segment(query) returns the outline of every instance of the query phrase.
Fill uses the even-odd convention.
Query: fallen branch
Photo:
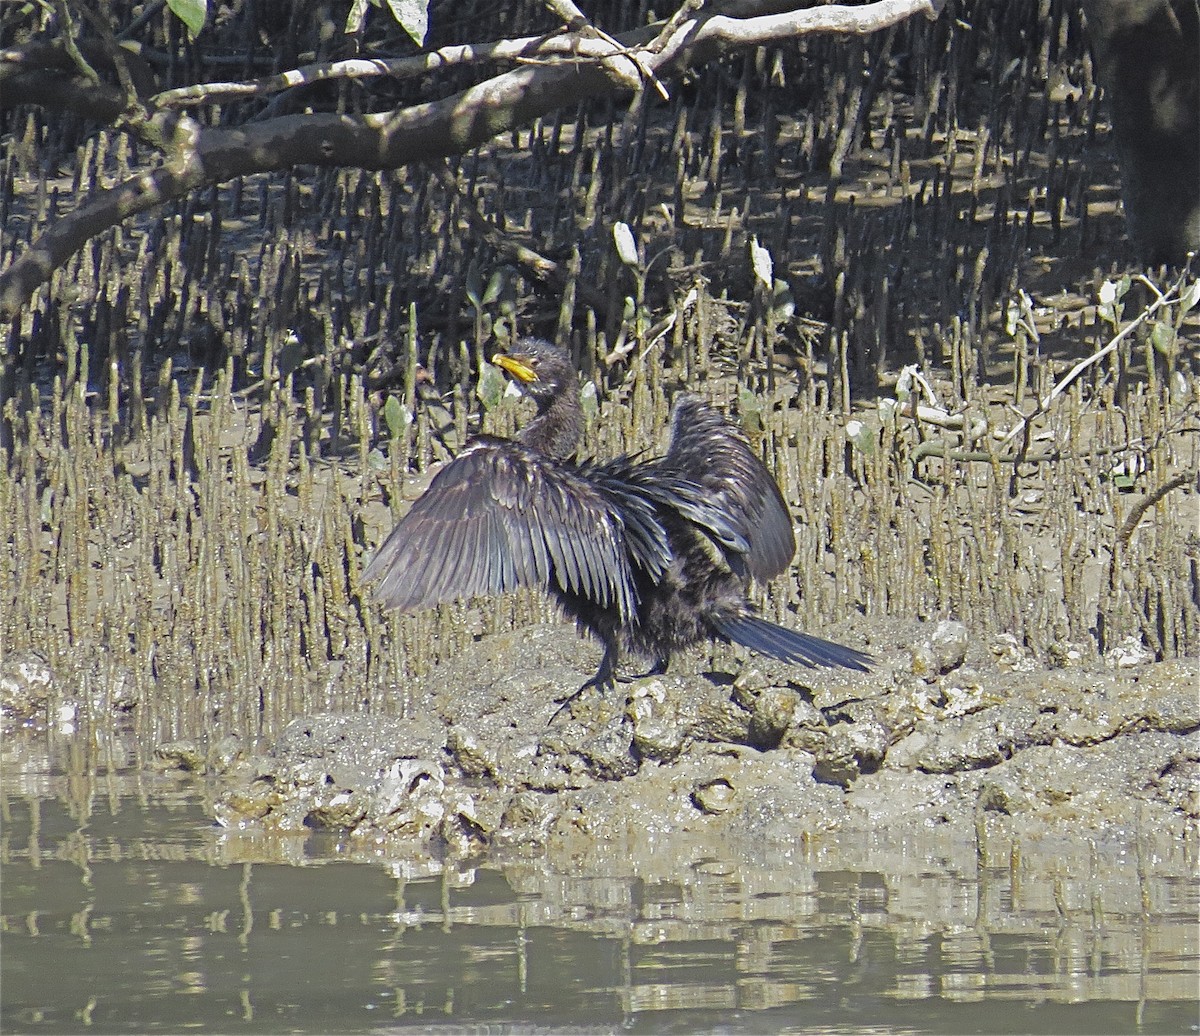
[[[1145,513],[1172,491],[1197,480],[1197,472],[1184,472],[1173,477],[1150,493],[1133,507],[1122,523],[1116,534],[1116,543],[1123,547],[1127,545]]]

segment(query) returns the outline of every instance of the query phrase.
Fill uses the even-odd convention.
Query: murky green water
[[[591,858],[588,875],[554,872],[538,861],[446,866],[389,859],[379,847],[350,847],[327,833],[286,839],[223,830],[211,825],[198,780],[138,768],[131,745],[118,740],[82,749],[68,738],[18,736],[3,744],[2,923],[2,1027],[5,1032],[99,1031],[346,1032],[362,1030],[840,1032],[1188,1032],[1197,1030],[1197,892],[1194,845],[1094,845],[1079,861],[1067,851],[1056,866],[1015,853],[995,866],[980,866],[973,851],[938,845],[879,846],[877,865],[847,868],[845,847],[716,849],[710,858],[679,862],[614,855],[610,875]]]

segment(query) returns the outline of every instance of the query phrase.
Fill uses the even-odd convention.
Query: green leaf
[[[599,413],[599,403],[595,384],[588,380],[583,386],[580,395],[582,408],[586,419],[589,423],[595,420]]]
[[[507,388],[507,379],[500,369],[492,364],[487,364],[481,373],[476,389],[476,393],[485,411],[494,410],[499,404]]]
[[[510,281],[510,267],[502,266],[493,273],[489,280],[481,301],[482,306],[489,305],[497,300],[509,285]]]
[[[1181,298],[1181,306],[1180,319],[1185,315],[1200,302],[1200,279],[1195,279],[1184,291]]]
[[[207,17],[207,0],[167,0],[167,6],[188,28],[189,36],[194,39],[204,27]]]
[[[773,283],[773,261],[768,249],[760,244],[756,235],[751,238],[749,246],[752,269],[756,279],[764,288],[770,288]]]
[[[791,320],[795,313],[795,302],[788,283],[780,279],[775,279],[772,286],[771,313],[772,318],[778,323],[782,323]]]
[[[632,269],[637,269],[639,264],[638,255],[635,241],[631,230],[628,225],[623,222],[616,222],[612,229],[613,238],[619,257],[624,264]]]
[[[517,283],[514,272],[510,266],[500,268],[490,281],[484,296],[484,305],[488,305],[493,299],[497,300],[499,312],[511,322],[515,324],[517,309]],[[493,286],[498,280],[497,288],[493,292]]]
[[[369,0],[354,0],[345,25],[344,31],[348,36],[358,33],[361,29],[365,20],[369,5]]]
[[[1106,280],[1101,286],[1098,293],[1098,311],[1101,318],[1114,325],[1119,324],[1123,311],[1123,306],[1120,301],[1128,291],[1131,285],[1131,278],[1126,275],[1118,281]]]
[[[875,428],[869,423],[859,419],[852,419],[845,424],[845,435],[855,449],[865,455],[870,455],[875,452],[877,441]]]
[[[747,434],[754,435],[761,434],[765,429],[762,399],[745,385],[738,387],[738,410],[743,428]]]
[[[396,21],[401,25],[418,46],[423,46],[428,28],[428,0],[387,0],[388,7]]]
[[[1150,336],[1153,348],[1162,355],[1169,358],[1174,355],[1176,343],[1176,332],[1174,328],[1165,322],[1159,321],[1154,323]]]
[[[465,291],[468,299],[476,310],[481,310],[483,305],[481,297],[482,293],[482,283],[477,259],[473,257],[469,264],[466,277]]]
[[[395,396],[389,396],[383,408],[382,414],[391,436],[396,437],[403,433],[412,422],[412,414],[403,407]]]

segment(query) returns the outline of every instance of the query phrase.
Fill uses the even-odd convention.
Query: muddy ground
[[[904,839],[939,833],[967,839],[1001,831],[1016,838],[1083,840],[1195,834],[1200,809],[1200,707],[1195,660],[1154,663],[1132,646],[1085,667],[1067,650],[1055,669],[1037,664],[1008,637],[981,642],[960,623],[894,624],[840,628],[840,639],[873,651],[879,666],[869,674],[797,669],[720,650],[713,669],[697,658],[682,661],[679,674],[633,680],[607,696],[589,689],[555,718],[558,700],[590,672],[597,651],[565,624],[484,637],[454,661],[437,667],[409,693],[410,719],[324,713],[298,718],[265,750],[244,752],[235,744],[173,743],[157,749],[163,765],[193,769],[209,783],[215,817],[230,828],[295,832],[313,828],[339,828],[358,848],[414,857],[538,851],[576,869],[597,853],[611,866],[623,847],[668,852],[673,861],[703,857],[707,846],[731,839],[741,844],[864,836]]]

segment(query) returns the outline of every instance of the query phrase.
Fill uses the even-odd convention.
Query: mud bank
[[[1151,830],[1160,835],[1195,833],[1200,812],[1200,706],[1195,659],[1149,664],[1126,652],[1085,666],[1066,648],[1060,669],[1040,666],[1003,637],[981,645],[959,623],[912,624],[876,628],[867,646],[881,662],[871,674],[808,671],[721,656],[714,670],[636,680],[626,686],[628,701],[587,691],[549,726],[559,698],[579,684],[595,652],[566,626],[546,626],[482,639],[407,691],[407,718],[328,713],[297,718],[265,751],[243,751],[235,744],[166,743],[157,750],[163,765],[194,769],[210,782],[215,819],[230,829],[301,832],[314,828],[337,829],[358,849],[460,858],[486,853],[534,850],[568,854],[576,867],[597,851],[609,861],[620,846],[658,847],[679,863],[718,841],[814,844],[840,833],[901,839],[934,835],[1123,840]],[[852,629],[839,632],[849,643],[863,643]]]

